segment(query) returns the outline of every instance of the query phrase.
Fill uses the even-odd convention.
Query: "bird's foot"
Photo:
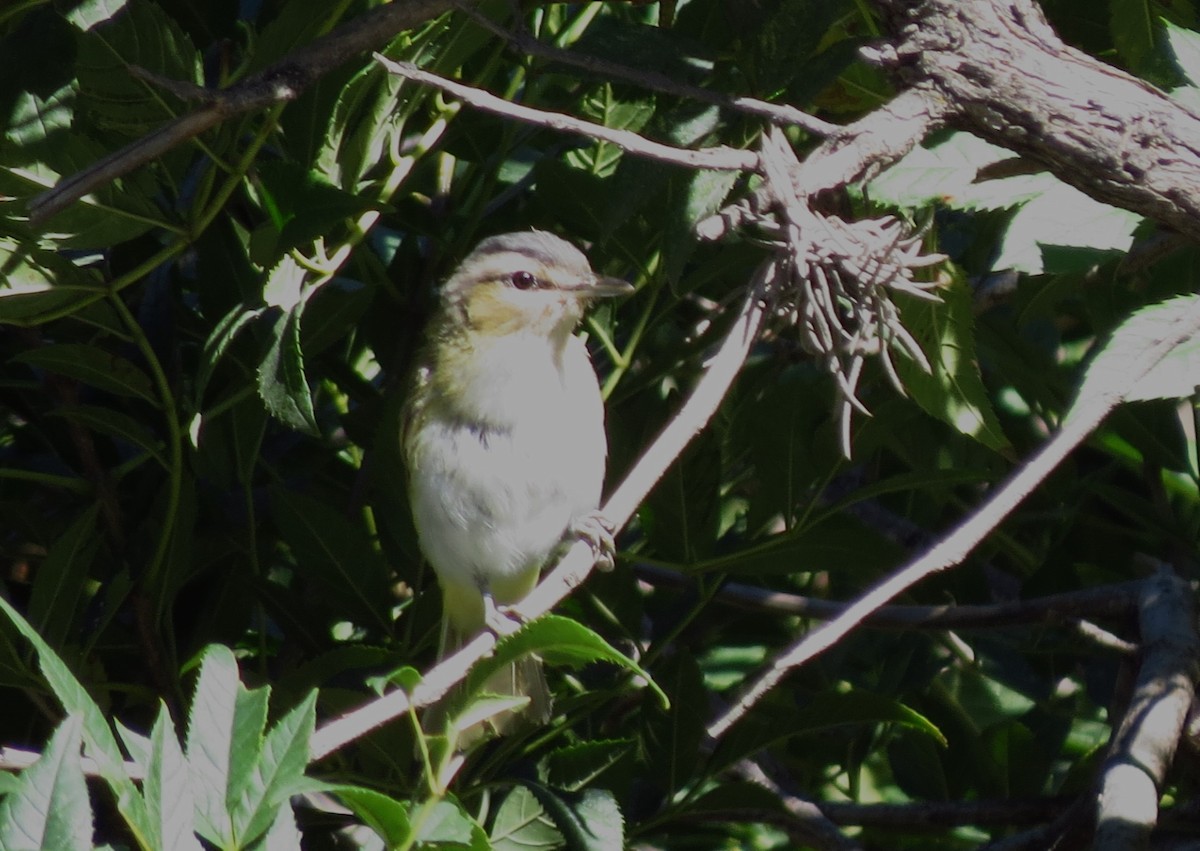
[[[570,526],[569,535],[585,542],[592,550],[595,560],[595,566],[600,570],[607,572],[613,569],[615,562],[614,524],[601,514],[598,509],[575,519]]]
[[[513,610],[507,606],[499,606],[490,592],[485,591],[483,595],[484,605],[484,620],[486,627],[500,639],[516,632],[523,624],[522,620],[516,616]]]

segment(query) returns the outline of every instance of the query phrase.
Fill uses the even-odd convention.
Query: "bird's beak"
[[[625,296],[633,293],[635,289],[632,285],[625,281],[617,278],[597,276],[589,283],[581,285],[577,291],[581,295],[592,298]]]

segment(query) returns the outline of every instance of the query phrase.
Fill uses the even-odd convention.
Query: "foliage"
[[[416,693],[436,658],[440,601],[411,529],[396,433],[408,367],[438,282],[483,235],[540,226],[584,244],[596,269],[636,282],[637,295],[596,311],[585,326],[607,394],[611,483],[619,481],[701,373],[764,249],[753,237],[699,242],[696,225],[755,187],[742,176],[635,159],[612,144],[503,120],[391,75],[364,53],[317,80],[294,100],[232,117],[35,226],[25,213],[35,195],[197,106],[180,83],[226,88],[381,4],[375,0],[195,4],[169,0],[29,1],[0,8],[0,560],[1,744],[41,755],[20,774],[0,774],[0,849],[249,848],[409,848],[828,847],[795,824],[791,795],[836,804],[1047,799],[1088,789],[1130,661],[1068,611],[1035,624],[858,632],[791,676],[717,742],[706,740],[706,724],[775,653],[813,623],[795,600],[848,601],[957,523],[1062,422],[1078,387],[1098,393],[1194,299],[1198,254],[1131,212],[1104,205],[969,134],[943,131],[875,180],[826,200],[848,221],[887,212],[928,225],[924,247],[949,259],[922,272],[939,301],[895,295],[900,318],[929,363],[896,357],[897,393],[882,363],[865,363],[847,459],[840,450],[836,383],[787,326],[767,329],[712,425],[683,453],[620,538],[617,570],[593,577],[552,615],[507,638],[450,701],[463,725],[513,704],[480,691],[486,669],[521,651],[546,656],[556,703],[552,724],[458,753],[452,734],[424,735],[417,712],[361,733],[331,755],[310,749],[322,726],[387,689]],[[909,591],[909,605],[985,604],[1108,588],[1141,576],[1140,560],[1192,564],[1200,520],[1200,483],[1191,408],[1194,343],[1172,352],[1107,423],[962,565]],[[880,31],[869,2],[773,0],[660,3],[525,4],[522,23],[538,39],[711,90],[792,105],[841,123],[869,113],[893,93],[855,49]],[[400,33],[380,52],[515,100],[685,147],[757,147],[761,119],[513,51],[459,10]],[[1200,45],[1189,3],[1046,1],[1052,23],[1073,41],[1196,103]],[[1006,832],[1009,823],[871,826],[846,828],[863,847],[966,849]],[[1130,642],[1138,630],[1111,606],[1090,619]],[[486,0],[479,11],[512,28],[510,3]],[[1182,771],[1167,791],[1184,809],[1194,792]],[[802,158],[819,141],[792,127],[787,136]]]

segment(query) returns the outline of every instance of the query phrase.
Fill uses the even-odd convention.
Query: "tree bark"
[[[1200,239],[1200,117],[1151,85],[1064,44],[1031,0],[876,0],[885,11],[893,44],[880,53],[885,64],[906,86],[924,89],[949,109],[949,123],[1045,165],[1056,177],[1101,201],[1145,215],[1189,237]]]

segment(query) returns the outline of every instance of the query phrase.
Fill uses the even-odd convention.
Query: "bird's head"
[[[595,298],[624,295],[634,291],[627,282],[596,275],[581,251],[570,243],[547,232],[533,230],[499,235],[484,239],[465,259],[442,289],[442,320],[456,331],[487,337],[519,333],[532,333],[555,339],[565,339],[579,322],[589,301]]]

